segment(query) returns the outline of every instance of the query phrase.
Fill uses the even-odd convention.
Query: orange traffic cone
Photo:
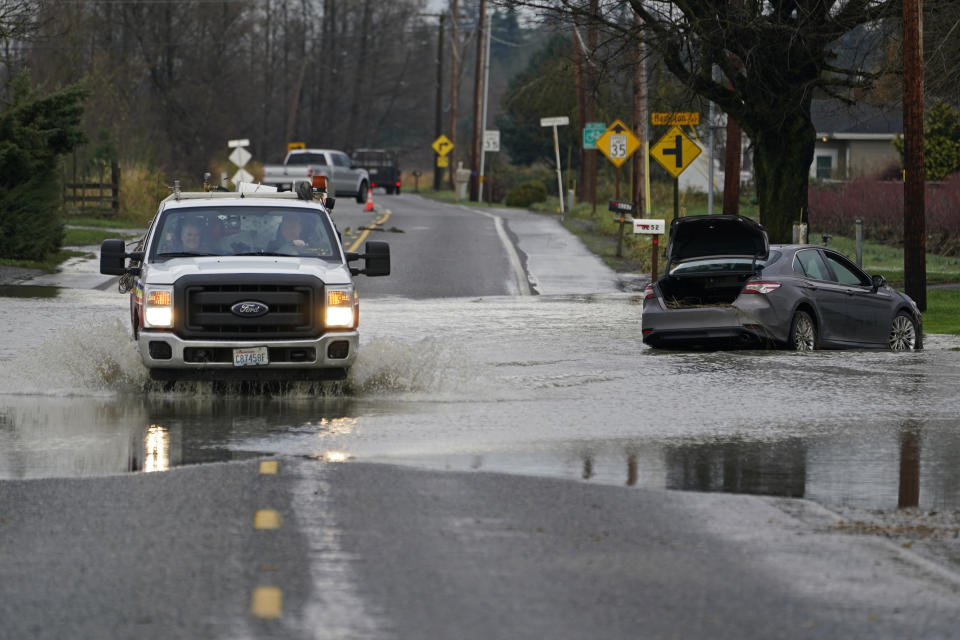
[[[368,188],[368,191],[366,203],[364,211],[369,212],[374,210],[374,205],[372,195],[372,188]]]

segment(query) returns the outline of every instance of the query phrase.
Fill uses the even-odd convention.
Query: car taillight
[[[656,297],[653,286],[652,284],[648,284],[644,290],[644,300],[654,298]]]
[[[781,286],[782,283],[765,281],[755,281],[747,283],[742,292],[746,294],[767,294],[772,292]]]

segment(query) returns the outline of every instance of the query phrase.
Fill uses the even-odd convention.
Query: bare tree
[[[851,89],[866,89],[884,73],[874,55],[884,33],[880,30],[885,20],[898,17],[899,0],[768,0],[760,3],[735,0],[627,0],[627,4],[644,20],[640,27],[624,17],[622,0],[601,0],[597,19],[611,38],[626,44],[641,39],[661,58],[671,73],[698,95],[715,102],[739,123],[752,142],[760,217],[774,241],[790,240],[792,223],[800,220],[805,208],[809,166],[812,160],[816,133],[810,115],[811,100],[818,94],[849,99]],[[591,12],[588,0],[525,1],[521,4],[576,19],[589,19]],[[855,29],[861,29],[858,40],[843,39]],[[715,64],[722,71],[719,80],[711,73]]]

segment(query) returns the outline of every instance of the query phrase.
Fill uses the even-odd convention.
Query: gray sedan
[[[922,316],[912,298],[888,286],[882,275],[869,276],[840,252],[816,245],[769,245],[763,226],[746,217],[724,215],[677,218],[671,224],[665,277],[646,287],[643,306],[642,333],[644,343],[657,348],[731,348],[784,347],[801,351],[831,348],[888,348],[894,350],[921,349]]]

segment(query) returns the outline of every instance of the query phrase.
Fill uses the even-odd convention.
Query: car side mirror
[[[325,206],[328,211],[332,211],[334,208],[336,200],[333,196],[327,196],[324,201]]]
[[[881,288],[886,285],[886,281],[884,275],[873,275],[872,278],[872,292],[875,293]]]

